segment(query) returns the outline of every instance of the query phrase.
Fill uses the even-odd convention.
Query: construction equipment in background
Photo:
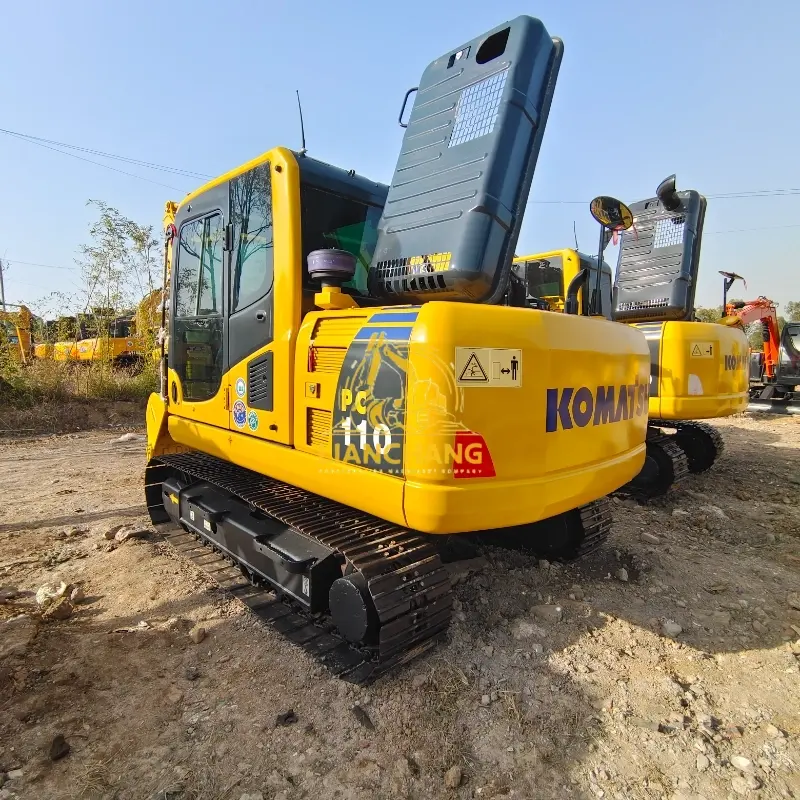
[[[544,253],[515,257],[512,270],[521,291],[525,292],[525,303],[529,308],[563,312],[568,287],[582,269],[586,269],[588,277],[588,288],[585,292],[582,285],[577,295],[582,314],[587,315],[589,306],[593,301],[593,293],[596,283],[597,257],[588,255],[571,248],[565,248]],[[610,319],[612,289],[612,271],[607,263],[603,260],[601,282],[602,315]]]
[[[613,319],[636,326],[646,337],[651,351],[650,418],[648,441],[648,458],[643,471],[631,487],[644,497],[663,494],[687,472],[699,473],[710,469],[725,448],[718,429],[696,420],[725,417],[745,411],[748,403],[748,369],[749,343],[743,331],[730,326],[694,321],[694,304],[707,199],[694,190],[677,191],[675,174],[660,183],[655,197],[630,205],[635,217],[633,228],[622,235],[613,295]]]
[[[647,458],[640,474],[623,491],[644,498],[662,495],[690,473],[699,473],[711,468],[725,447],[718,429],[696,420],[723,417],[744,411],[748,403],[747,371],[749,344],[743,332],[729,325],[694,321],[694,298],[707,200],[694,190],[677,192],[674,174],[660,184],[654,197],[630,205],[634,225],[623,231],[614,285],[606,278],[605,263],[600,280],[595,266],[603,256],[592,259],[569,249],[516,258],[515,271],[535,291],[554,291],[550,297],[540,297],[554,310],[564,309],[568,285],[577,281],[580,314],[585,314],[597,288],[603,316],[637,327],[647,340],[651,356]],[[606,234],[600,244],[601,253],[610,240]]]
[[[781,332],[778,325],[777,309],[772,301],[762,296],[750,301],[727,302],[727,291],[734,280],[742,277],[733,273],[721,272],[725,279],[725,296],[724,315],[720,323],[744,331],[745,326],[757,322],[761,323],[763,346],[762,351],[751,351],[748,364],[749,368],[750,396],[751,400],[789,402],[795,399],[800,383],[800,323],[787,322]]]
[[[34,345],[34,358],[39,359],[49,359],[59,361],[70,361],[77,360],[77,342],[81,335],[77,316],[62,316],[55,320],[45,321],[41,327],[41,335],[37,338],[44,339]]]
[[[644,460],[649,359],[645,339],[633,328],[564,314],[539,314],[507,304],[511,265],[561,59],[562,46],[537,19],[521,16],[447,53],[425,69],[408,119],[397,169],[389,188],[286,148],[275,148],[184,197],[175,216],[171,253],[168,361],[164,391],[149,398],[145,500],[153,523],[178,523],[174,541],[208,565],[209,546],[229,560],[239,572],[215,574],[258,612],[338,674],[365,682],[428,648],[448,627],[453,597],[436,535],[489,530],[496,541],[524,541],[553,558],[576,558],[598,547],[611,527],[608,494],[635,476]],[[616,394],[626,409],[621,418],[607,402]]]
[[[147,345],[146,336],[139,333],[136,326],[137,313],[109,316],[104,309],[102,314],[80,314],[70,317],[63,317],[46,326],[54,333],[70,331],[70,337],[53,342],[41,342],[34,347],[35,358],[84,363],[106,362],[117,368],[131,368],[141,366],[145,357]],[[107,321],[98,323],[98,318]]]
[[[102,332],[94,331],[95,335],[77,340],[76,356],[77,362],[103,362],[108,363],[117,368],[133,368],[141,365],[144,355],[144,342],[136,333],[134,325],[134,315],[130,314],[109,319],[106,330]]]
[[[33,335],[34,323],[37,319],[26,306],[8,303],[4,303],[0,311],[0,354],[16,363],[28,364],[34,356],[34,344]],[[16,309],[14,312],[8,309]]]

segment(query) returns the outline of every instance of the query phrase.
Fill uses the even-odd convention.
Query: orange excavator
[[[750,351],[750,395],[752,400],[777,400],[792,401],[800,392],[800,322],[786,322],[782,333],[779,329],[776,304],[764,296],[748,301],[727,302],[727,293],[734,280],[743,278],[735,273],[720,271],[725,279],[723,324],[742,328],[754,322],[760,322],[762,329],[763,351]]]

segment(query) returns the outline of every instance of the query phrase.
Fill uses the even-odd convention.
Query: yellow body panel
[[[672,321],[667,322],[639,323],[628,325],[644,333],[650,345],[652,379],[650,388],[649,413],[651,418],[675,421],[723,417],[743,412],[749,403],[749,344],[744,332],[716,323]],[[565,290],[580,268],[577,251],[568,248],[515,258],[515,263],[562,256]],[[545,297],[554,311],[563,312],[565,298],[561,296]],[[579,309],[583,308],[579,292]]]
[[[47,357],[57,361],[67,361],[78,360],[78,349],[77,342],[73,341],[56,342],[51,345],[39,345],[36,349],[37,356],[38,358],[39,348],[45,348],[45,355],[42,357]]]
[[[664,323],[643,323],[633,326],[643,331],[650,341],[654,384],[650,390],[649,413],[652,418],[674,421],[723,417],[743,412],[749,403],[749,342],[743,331],[714,323],[690,322],[668,322]]]
[[[129,337],[95,337],[79,340],[74,350],[78,361],[113,361],[121,357],[143,354],[145,350],[144,342],[136,336]]]
[[[162,439],[167,432],[173,443],[196,449],[426,533],[451,533],[510,526],[548,518],[608,494],[635,476],[643,464],[649,360],[643,337],[628,326],[520,309],[433,301],[422,306],[410,337],[402,401],[405,405],[404,456],[397,476],[376,470],[376,464],[397,463],[396,457],[373,450],[366,459],[355,445],[336,459],[332,442],[334,413],[345,402],[339,376],[350,345],[378,308],[308,313],[297,340],[294,428],[295,447],[280,446],[228,428],[220,408],[215,425],[170,412],[167,429],[148,430],[153,454],[168,446]],[[453,356],[456,347],[511,348],[520,351],[522,379],[519,387],[457,387]],[[597,388],[626,387],[625,411],[617,421],[600,417]],[[454,466],[482,468],[487,452],[495,473],[492,477],[457,478]],[[486,445],[471,453],[456,444],[459,433],[478,434]],[[368,409],[375,397],[367,396],[350,404]],[[315,369],[309,370],[308,348],[318,351]],[[234,367],[225,381],[246,372],[244,364]]]
[[[35,346],[34,351],[35,357],[41,359],[51,359],[57,361],[77,361],[81,362],[104,361],[114,361],[119,358],[129,356],[144,355],[146,351],[146,345],[142,339],[136,336],[128,337],[95,337],[73,341],[64,341],[51,343],[42,343]]]
[[[443,534],[504,527],[538,521],[596,500],[631,480],[641,470],[645,454],[649,353],[644,337],[633,328],[608,322],[518,308],[432,301],[419,306],[352,307],[329,291],[318,292],[327,309],[302,312],[302,258],[299,169],[291,152],[279,147],[209,183],[184,202],[269,160],[271,166],[274,296],[273,339],[228,368],[213,398],[199,402],[183,399],[178,372],[169,369],[166,398],[154,397],[148,409],[148,453],[150,457],[179,448],[193,448],[394,522],[428,533]],[[248,407],[248,364],[270,350],[273,354],[272,411]],[[479,386],[467,373],[470,356],[484,359],[484,382]]]

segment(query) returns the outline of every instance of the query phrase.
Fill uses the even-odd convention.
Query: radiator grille
[[[326,343],[318,341],[329,337],[343,338],[348,342],[354,337],[366,320],[364,316],[342,317],[337,316],[320,319],[316,325],[312,337],[316,344],[324,344]]]
[[[307,408],[307,444],[317,449],[326,449],[330,446],[331,438],[331,434],[332,416],[330,411],[314,408]]]
[[[344,361],[347,350],[343,347],[339,348],[329,347],[314,347],[313,352],[313,368],[311,371],[317,373],[324,373],[339,374]]]
[[[676,217],[658,220],[656,224],[653,249],[680,245],[683,243],[685,230],[685,217]]]

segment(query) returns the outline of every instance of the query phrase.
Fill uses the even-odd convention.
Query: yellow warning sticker
[[[457,347],[455,357],[455,374],[457,386],[474,387],[517,388],[521,387],[522,355],[520,349],[510,349]]]
[[[694,358],[713,358],[715,353],[714,350],[714,343],[710,342],[690,342],[690,355]]]

